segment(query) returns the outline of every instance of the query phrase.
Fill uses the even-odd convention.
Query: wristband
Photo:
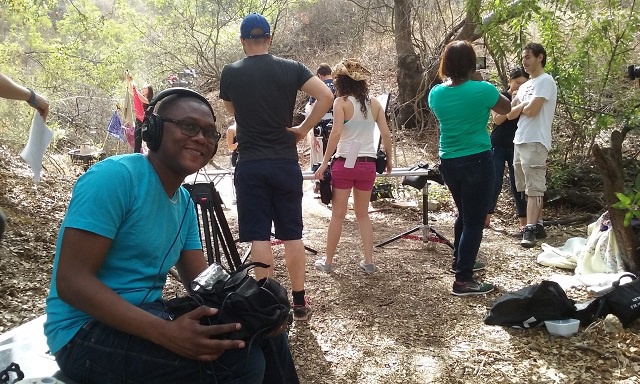
[[[26,88],[30,91],[31,95],[30,97],[27,101],[28,104],[35,108],[37,108],[39,107],[37,102],[36,99],[36,93],[30,88]]]

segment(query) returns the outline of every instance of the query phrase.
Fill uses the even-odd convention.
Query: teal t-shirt
[[[482,81],[468,81],[457,86],[446,86],[442,84],[436,85],[430,92],[428,98],[428,105],[438,119],[440,126],[439,156],[444,159],[455,158],[476,154],[491,149],[491,143],[487,125],[491,109],[497,101],[500,95],[499,91],[492,84]]]
[[[176,264],[182,250],[202,249],[196,213],[188,191],[181,186],[171,199],[166,194],[157,174],[147,159],[142,154],[130,154],[110,157],[92,166],[75,184],[69,206],[58,235],[50,291],[46,301],[46,319],[44,329],[50,351],[55,353],[68,343],[82,326],[92,318],[64,302],[57,296],[56,279],[62,236],[66,228],[82,229],[112,239],[112,244],[97,275],[98,279],[111,288],[129,303],[139,306],[143,299],[147,302],[159,300],[169,269]]]

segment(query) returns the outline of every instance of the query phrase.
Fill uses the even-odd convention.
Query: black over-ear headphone
[[[146,142],[149,149],[156,151],[160,146],[163,133],[163,125],[162,118],[156,114],[154,112],[156,105],[163,99],[173,95],[181,95],[196,98],[203,101],[209,108],[213,116],[215,123],[216,119],[215,114],[208,100],[203,96],[197,92],[187,88],[177,87],[173,87],[162,91],[155,96],[150,102],[146,110],[142,127],[142,139]]]

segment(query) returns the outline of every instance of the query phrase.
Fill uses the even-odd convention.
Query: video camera
[[[634,65],[629,65],[628,68],[628,78],[631,80],[640,79],[640,66]]]
[[[333,124],[333,120],[331,119],[324,119],[326,120],[321,120],[314,128],[314,136],[317,137],[322,137],[326,139],[328,138],[331,132]]]

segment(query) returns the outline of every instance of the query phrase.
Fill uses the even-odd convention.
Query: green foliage
[[[618,192],[616,195],[619,201],[611,206],[612,208],[619,209],[625,211],[624,225],[626,226],[630,225],[631,220],[634,218],[640,219],[640,176],[639,174],[635,181],[635,185],[633,190],[627,192],[627,194]]]
[[[549,189],[562,189],[567,188],[574,184],[575,175],[576,171],[576,165],[572,163],[552,162],[549,166],[547,174],[547,183]]]
[[[555,78],[558,88],[558,105],[554,122],[554,146],[559,149],[556,153],[566,162],[580,162],[589,157],[591,148],[602,133],[620,126],[633,117],[628,112],[637,100],[637,94],[623,78],[627,64],[633,62],[638,33],[640,33],[640,19],[635,1],[631,3],[614,0],[587,2],[579,0],[550,0],[541,2],[530,12],[519,13],[516,8],[530,4],[525,0],[516,7],[511,7],[505,2],[495,0],[490,3],[497,8],[496,12],[504,18],[507,14],[518,15],[509,21],[485,26],[484,32],[485,40],[497,63],[498,71],[505,81],[508,68],[519,65],[521,48],[529,41],[541,42],[545,47],[549,56],[545,70]]]
[[[451,195],[449,190],[446,186],[438,184],[429,184],[428,193],[428,201],[437,201],[444,205],[448,203],[451,199]]]

